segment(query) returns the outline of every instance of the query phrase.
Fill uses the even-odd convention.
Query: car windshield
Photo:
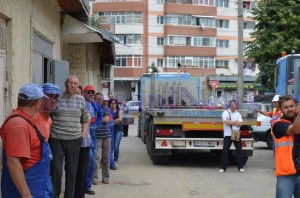
[[[239,105],[239,109],[243,110],[254,111],[254,109],[258,109],[260,110],[262,106],[262,103],[242,103]]]

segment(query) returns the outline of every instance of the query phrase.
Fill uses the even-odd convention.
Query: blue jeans
[[[90,149],[89,152],[88,167],[88,171],[86,177],[86,189],[91,189],[92,183],[92,179],[95,166],[96,147],[96,138],[95,134],[96,126],[95,124],[91,123],[89,128],[91,139],[93,144]]]
[[[110,168],[111,168],[115,167],[114,154],[114,125],[110,126],[109,126],[111,134],[111,142],[110,157]]]
[[[300,174],[292,174],[294,175],[282,176],[277,176],[276,193],[276,198],[292,198],[292,195],[294,195],[294,198],[300,198]]]
[[[238,141],[233,141],[231,140],[231,136],[225,136],[223,140],[223,148],[221,160],[221,169],[224,169],[226,171],[227,166],[228,162],[228,158],[230,149],[230,147],[232,143],[233,142],[236,149],[237,161],[237,166],[238,170],[242,168],[243,168],[242,155],[242,148],[241,139]]]
[[[115,131],[114,134],[115,132],[114,136],[115,140],[114,144],[115,142],[114,147],[114,160],[117,161],[118,161],[119,155],[119,148],[122,137],[122,135],[123,131]]]

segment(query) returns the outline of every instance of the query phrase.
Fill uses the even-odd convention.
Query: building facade
[[[124,95],[128,98],[131,94],[130,88],[132,83],[137,83],[141,74],[147,72],[147,68],[152,65],[157,67],[160,72],[176,72],[179,62],[181,65],[180,72],[189,72],[193,77],[210,76],[236,76],[238,72],[238,64],[237,60],[238,48],[238,31],[237,2],[228,0],[97,0],[93,3],[92,10],[94,16],[99,22],[101,27],[111,31],[119,40],[120,44],[116,44],[116,64],[110,68],[111,74],[106,76],[107,80],[110,81],[111,89],[118,94]],[[255,0],[244,0],[243,4],[244,18],[243,37],[244,41],[249,41],[255,22],[251,19],[250,10],[255,4]],[[245,76],[256,76],[257,72],[256,65],[244,60],[244,72]],[[227,87],[220,87],[216,89],[222,89],[222,92],[226,91]],[[227,91],[232,92],[231,87]],[[114,79],[108,77],[112,75]],[[249,89],[249,85],[244,88]]]
[[[101,86],[100,71],[104,64],[114,64],[114,49],[112,43],[97,30],[87,25],[89,9],[89,0],[38,0],[34,1],[30,0],[15,1],[11,0],[0,0],[0,101],[0,124],[2,124],[5,118],[17,104],[17,100],[18,92],[21,86],[28,83],[35,83],[41,85],[46,82],[53,82],[59,84],[64,91],[64,83],[68,75],[74,74],[78,76],[82,86],[93,84],[100,92]],[[0,151],[2,148],[0,139]],[[0,158],[0,170],[1,168],[1,156]]]

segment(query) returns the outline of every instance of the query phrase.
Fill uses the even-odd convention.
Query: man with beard
[[[286,95],[279,98],[279,107],[283,115],[272,125],[274,139],[275,149],[275,165],[276,163],[275,175],[277,176],[276,193],[276,198],[289,197],[300,197],[300,182],[299,178],[300,174],[300,162],[299,139],[300,127],[300,114],[297,109],[296,104],[294,97],[290,95]]]

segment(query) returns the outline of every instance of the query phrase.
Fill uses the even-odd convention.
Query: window
[[[217,20],[216,23],[216,27],[221,28],[229,28],[229,20]]]
[[[255,22],[253,21],[244,21],[243,25],[244,23],[244,29],[253,29],[255,25]]]
[[[157,45],[159,46],[163,46],[164,44],[164,38],[162,37],[157,37]]]
[[[164,2],[164,0],[157,0],[157,4],[163,4]]]
[[[255,2],[243,2],[243,8],[249,10],[254,8],[255,6]]]
[[[229,61],[218,60],[217,59],[215,63],[217,69],[218,68],[228,68],[229,64]]]
[[[216,45],[216,38],[212,37],[193,37],[193,46],[206,46],[215,47]]]
[[[6,35],[5,31],[6,31],[5,29],[6,27],[4,23],[0,23],[0,49],[6,49],[6,42],[5,33]]]
[[[142,12],[104,12],[102,13],[98,13],[99,15],[99,20],[101,24],[142,24]]]
[[[102,78],[105,79],[109,79],[110,77],[110,65],[105,64],[103,68],[102,74]]]
[[[224,7],[228,8],[228,4],[229,0],[216,0],[216,6],[219,7]]]
[[[213,18],[199,18],[200,25],[206,27],[216,27],[216,20]]]
[[[218,40],[217,43],[217,47],[222,48],[229,48],[229,41],[227,40]]]
[[[157,24],[164,24],[164,16],[157,16]]]
[[[214,68],[215,66],[214,62],[214,57],[202,57],[192,56],[188,57],[184,56],[168,56],[166,60],[166,65],[169,67],[177,67],[177,63],[181,63],[182,66],[192,67],[207,68]]]
[[[162,59],[157,59],[157,66],[159,67],[163,67],[163,64],[164,60]]]
[[[192,4],[197,5],[203,5],[214,6],[215,5],[215,1],[213,0],[193,0],[192,3]]]
[[[142,61],[142,56],[138,55],[117,55],[116,57],[117,61],[116,59],[116,65],[114,66],[127,67],[141,67]]]
[[[142,39],[140,34],[129,34],[127,35],[116,35],[117,39],[118,37],[120,41],[120,43],[125,44],[129,44],[127,45],[133,44],[140,45],[141,43],[141,39]]]

